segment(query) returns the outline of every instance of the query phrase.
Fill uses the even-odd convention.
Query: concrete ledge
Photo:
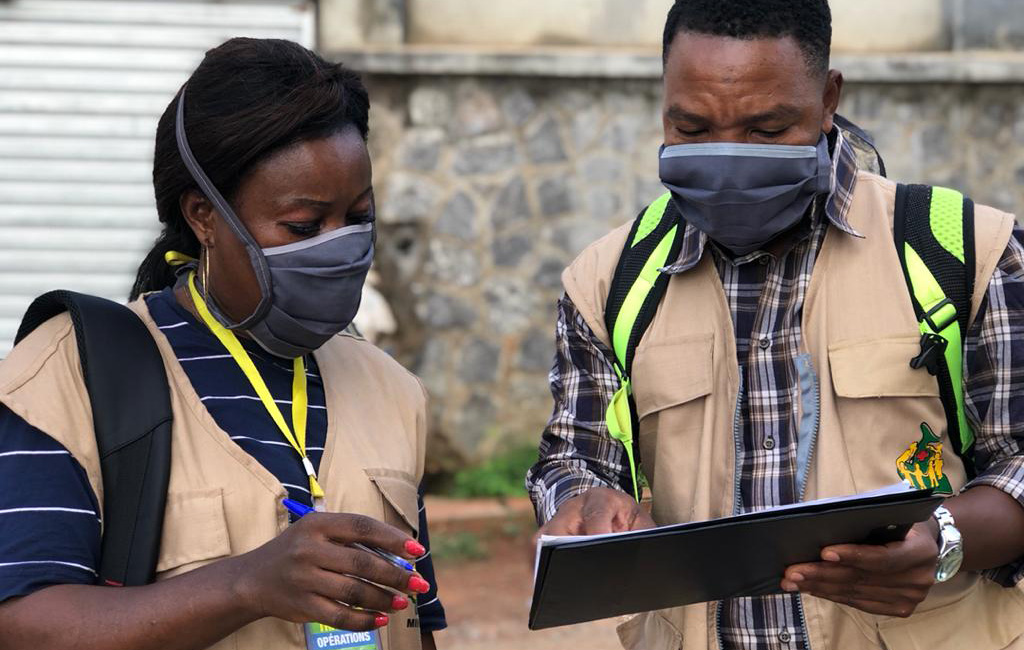
[[[526,49],[480,49],[473,47],[442,47],[409,45],[396,48],[385,47],[348,51],[326,52],[328,56],[365,73],[395,75],[533,76],[568,78],[659,78],[661,74],[661,57],[647,49],[634,51],[618,50],[601,50],[573,47],[533,47]]]
[[[1001,84],[1024,84],[1024,52],[983,52],[952,52],[882,55],[838,55],[833,58],[833,67],[842,70],[846,79],[855,82]]]
[[[366,73],[381,75],[429,75],[579,78],[657,79],[662,75],[660,55],[650,50],[595,49],[575,47],[562,47],[515,49],[445,48],[409,45],[397,47],[375,47],[354,51],[328,51],[327,56]],[[835,55],[832,66],[842,70],[848,81],[868,83],[928,83],[1015,84],[1024,83],[1024,52],[939,52],[931,53],[865,55]]]

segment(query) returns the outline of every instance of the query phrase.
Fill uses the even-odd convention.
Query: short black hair
[[[822,72],[828,71],[832,32],[831,11],[827,0],[676,0],[668,13],[663,38],[663,62],[667,62],[670,49],[676,35],[681,31],[742,39],[774,38],[793,37],[806,56],[812,69]]]

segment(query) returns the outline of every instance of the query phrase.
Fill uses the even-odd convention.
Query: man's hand
[[[531,567],[536,557],[537,544],[541,535],[563,536],[570,535],[590,535],[653,528],[656,524],[648,512],[629,495],[621,491],[608,488],[592,488],[582,494],[566,501],[559,507],[554,517],[541,527],[533,537],[527,555]]]
[[[592,488],[586,492],[563,503],[551,520],[541,528],[538,534],[555,535],[589,535],[636,530],[655,527],[656,524],[648,512],[629,495],[623,492],[608,488]]]
[[[902,617],[909,617],[926,597],[934,583],[938,552],[934,524],[930,521],[914,525],[904,541],[879,546],[871,545],[839,545],[823,548],[821,555],[823,562],[801,564],[788,567],[781,585],[784,590],[791,592],[797,591],[853,607],[872,614]]]

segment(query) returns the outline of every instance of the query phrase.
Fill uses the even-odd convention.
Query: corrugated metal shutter
[[[0,0],[0,359],[9,352],[21,316],[33,297],[59,287],[124,300],[138,265],[158,232],[151,181],[152,149],[157,119],[181,84],[209,48],[233,36],[279,37],[313,46],[316,8],[310,2],[297,0],[189,2],[173,0],[133,1],[101,0]]]

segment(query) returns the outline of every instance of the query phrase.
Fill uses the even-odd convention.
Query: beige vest
[[[920,335],[892,237],[895,184],[861,171],[849,215],[850,222],[865,238],[859,239],[832,228],[828,233],[811,277],[803,312],[803,353],[807,353],[819,380],[820,422],[806,485],[806,499],[853,494],[898,482],[896,459],[919,437],[921,421],[942,433],[946,472],[955,490],[965,485],[964,467],[951,451],[936,382],[927,372],[910,369],[908,361],[918,352]],[[671,278],[665,297],[637,351],[632,372],[644,469],[651,483],[653,514],[659,525],[733,515],[735,456],[733,428],[739,382],[732,318],[714,264],[706,255],[696,268]],[[1024,595],[1016,589],[1005,589],[974,574],[965,573],[936,588],[909,620],[874,616],[816,598],[802,597],[811,648],[818,650],[961,648],[996,650],[1007,647],[1024,632]],[[625,648],[651,650],[718,648],[715,619],[717,602],[638,615],[619,628]],[[613,273],[628,232],[628,224],[588,248],[563,274],[565,289],[597,336],[609,342],[602,312]],[[979,205],[976,210],[977,288],[973,299],[975,312],[1010,235],[1014,217]]]
[[[426,422],[426,396],[418,380],[381,351],[363,340],[339,335],[314,354],[324,381],[329,416],[327,440],[319,471],[328,511],[365,514],[413,533],[418,525],[417,488],[423,469]],[[281,500],[288,494],[278,479],[229,439],[205,409],[164,336],[157,328],[141,300],[130,305],[154,335],[167,370],[174,416],[170,481],[157,574],[158,581],[195,569],[220,558],[246,553],[273,539],[289,525]],[[84,468],[101,505],[104,489],[93,431],[91,409],[80,370],[78,351],[69,317],[65,314],[44,324],[22,342],[0,366],[0,401],[21,417],[65,446]],[[269,617],[242,628],[213,647],[217,650],[305,649],[302,627]],[[390,624],[379,632],[385,650],[419,650],[420,633],[411,608],[392,615]]]

